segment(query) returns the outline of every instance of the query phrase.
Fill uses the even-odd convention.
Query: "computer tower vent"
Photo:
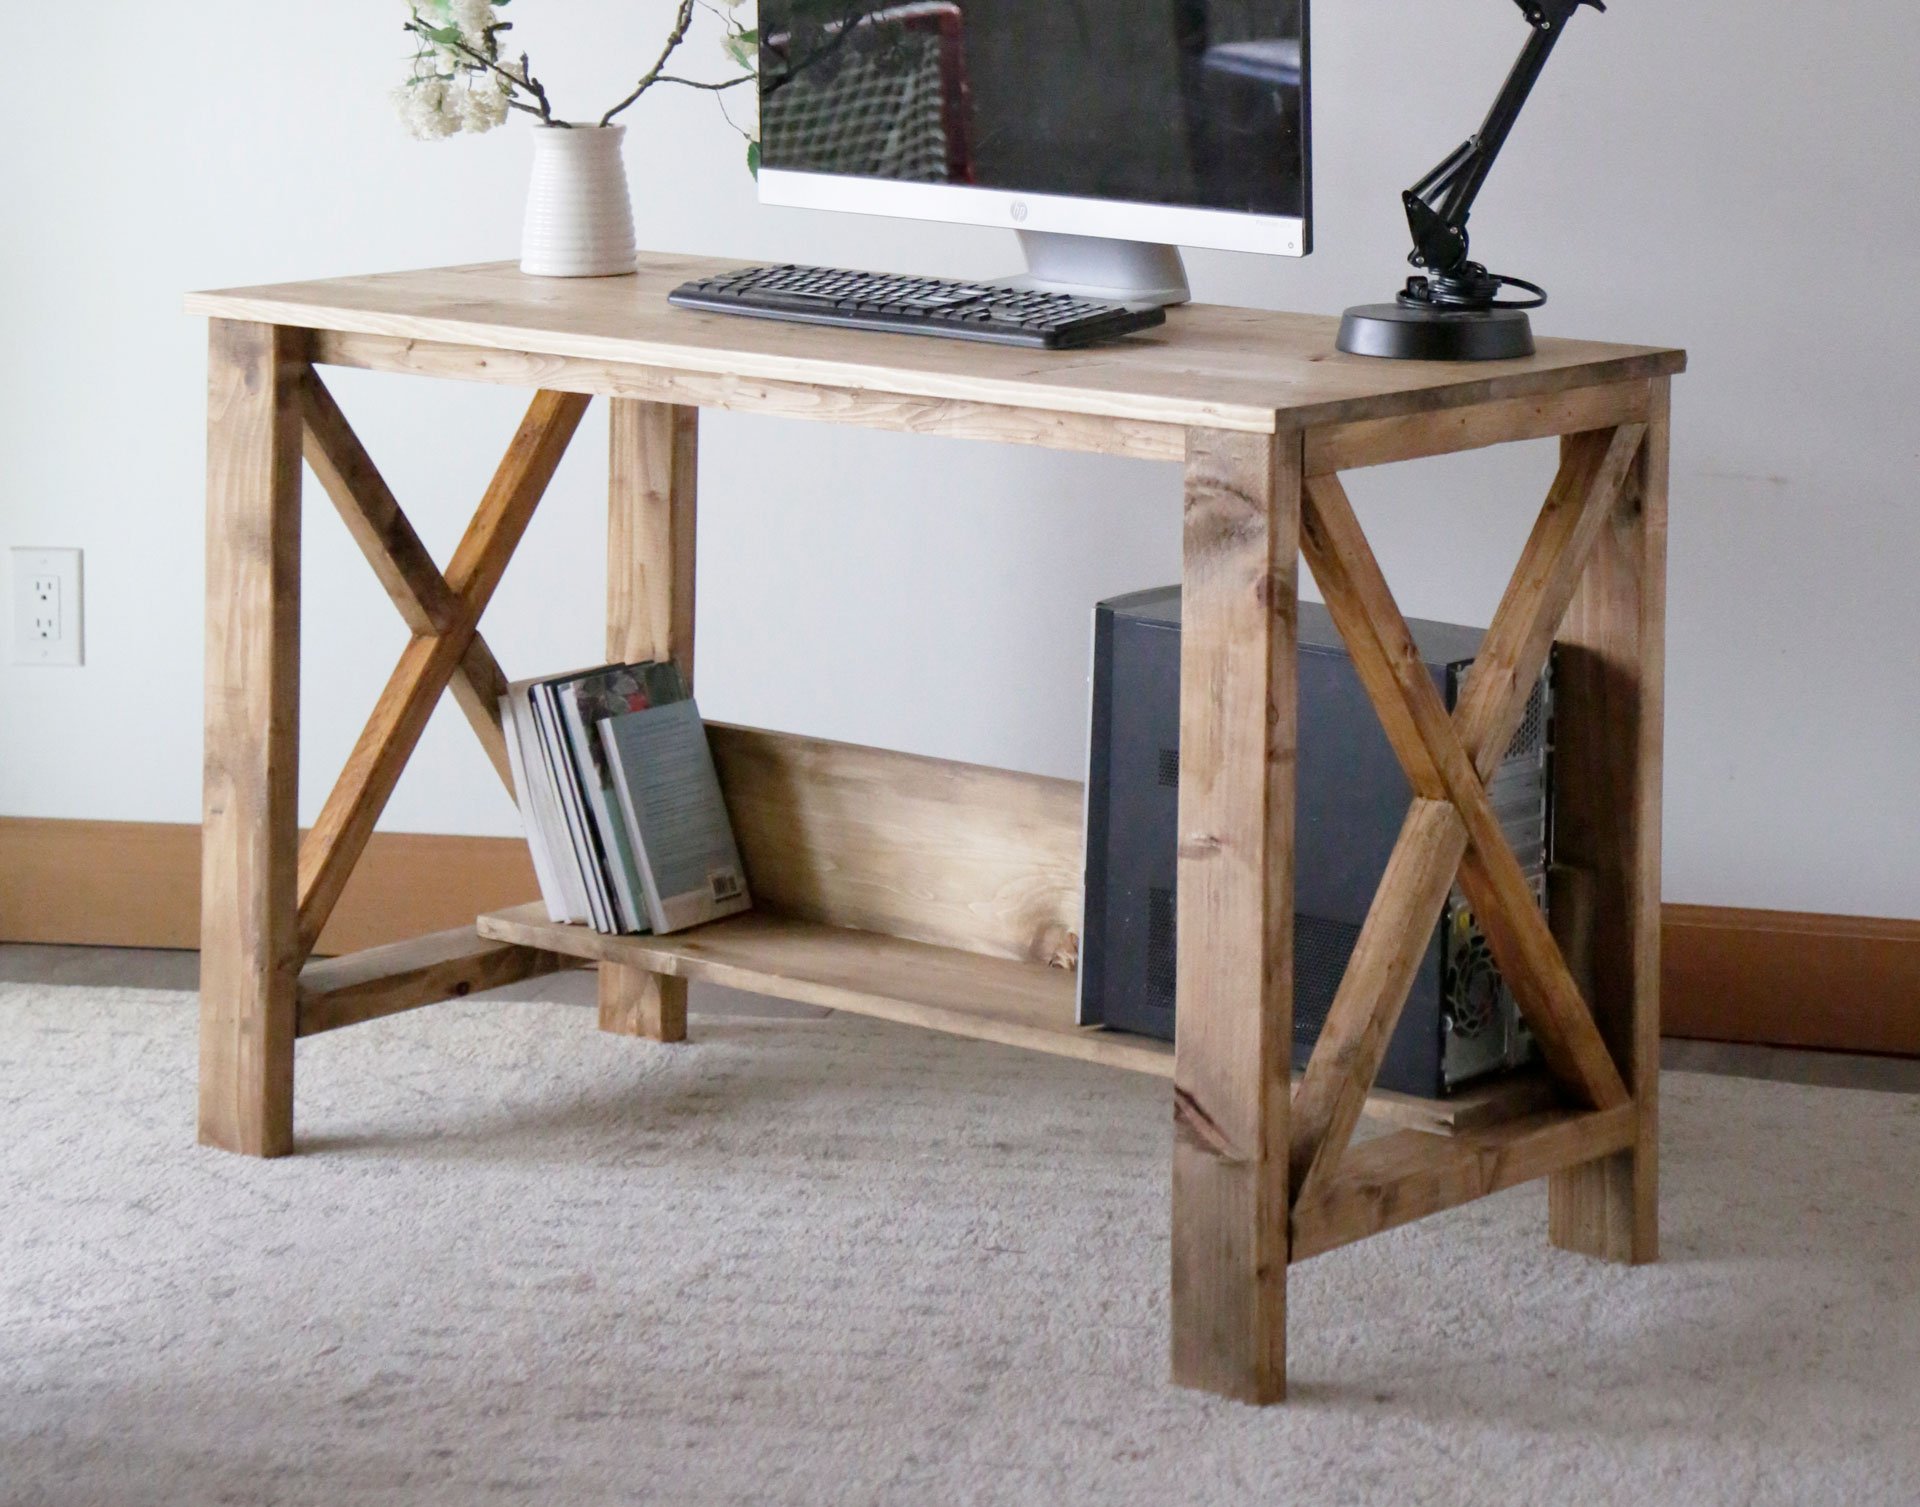
[[[1163,748],[1158,751],[1157,772],[1158,784],[1163,787],[1177,789],[1179,784],[1180,756],[1177,748]]]
[[[1450,935],[1443,986],[1444,1007],[1451,1019],[1453,1033],[1468,1041],[1477,1040],[1496,1027],[1500,1018],[1503,984],[1487,942],[1467,906],[1457,896],[1450,917]]]
[[[1294,920],[1294,1041],[1310,1048],[1323,1027],[1361,931],[1358,925],[1296,913]]]
[[[1535,687],[1529,699],[1520,725],[1509,745],[1506,755],[1507,760],[1537,756],[1541,750],[1548,733],[1548,701],[1547,686],[1544,681]]]
[[[1456,890],[1451,896],[1443,918],[1444,946],[1440,985],[1441,1021],[1444,1033],[1442,1071],[1449,1086],[1523,1062],[1532,1054],[1532,1038],[1518,1012],[1512,992],[1501,978],[1487,942],[1463,896]],[[1545,910],[1546,894],[1544,875],[1531,880],[1535,903]]]
[[[1153,1003],[1171,1010],[1175,1005],[1177,972],[1176,894],[1172,888],[1153,887],[1148,892],[1148,918],[1146,956],[1146,976],[1149,996]]]

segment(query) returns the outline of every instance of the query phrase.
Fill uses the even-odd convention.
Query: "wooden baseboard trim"
[[[1920,921],[1669,904],[1663,913],[1663,1036],[1920,1058]]]
[[[199,945],[200,833],[198,825],[0,817],[0,941],[194,949]],[[374,835],[318,943],[317,953],[335,956],[472,923],[476,915],[539,897],[526,844],[520,839],[381,832]]]
[[[1920,922],[1673,904],[1663,910],[1663,1035],[1740,1043],[1920,1057]],[[199,828],[192,825],[0,817],[0,941],[182,948],[198,944]],[[471,923],[476,915],[536,899],[537,888],[524,842],[516,838],[377,833],[320,942],[322,954],[352,952]]]

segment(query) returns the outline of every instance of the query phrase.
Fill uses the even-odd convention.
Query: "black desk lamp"
[[[1514,358],[1534,353],[1528,310],[1545,304],[1547,295],[1538,285],[1491,271],[1468,258],[1467,221],[1473,204],[1567,22],[1583,3],[1604,11],[1604,0],[1516,0],[1533,31],[1480,130],[1402,196],[1415,246],[1408,260],[1427,274],[1412,276],[1394,303],[1358,306],[1346,312],[1336,344],[1344,352],[1386,358],[1464,361]],[[1504,288],[1518,288],[1530,297],[1503,301],[1499,295]]]

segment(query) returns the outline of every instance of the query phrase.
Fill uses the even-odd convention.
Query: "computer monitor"
[[[1131,301],[1175,303],[1187,297],[1179,245],[1300,256],[1312,249],[1307,0],[783,0],[761,0],[759,15],[761,155],[759,194],[764,203],[1006,227],[1019,231],[1032,285]]]

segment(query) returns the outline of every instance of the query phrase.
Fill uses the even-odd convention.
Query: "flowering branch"
[[[494,74],[510,90],[524,90],[534,98],[536,105],[528,106],[510,93],[505,101],[508,107],[537,116],[546,124],[566,127],[568,122],[554,120],[546,90],[530,72],[530,60],[523,51],[516,73],[511,64],[503,65],[457,36],[450,38],[435,32],[416,18],[403,24],[403,30],[470,61],[475,67]],[[488,29],[490,42],[493,33],[510,29],[512,23],[501,23]]]
[[[572,123],[557,117],[544,85],[534,76],[524,51],[517,62],[501,57],[500,35],[512,25],[499,19],[499,10],[511,0],[405,0],[409,15],[402,28],[417,44],[410,75],[395,93],[395,101],[414,135],[429,140],[463,131],[482,132],[501,124],[511,110],[526,114],[553,128],[570,128]],[[722,45],[741,72],[724,80],[706,81],[667,72],[667,65],[688,38],[697,4],[716,9],[708,0],[678,0],[674,21],[656,59],[630,92],[598,120],[604,128],[656,84],[672,84],[719,96],[755,78],[757,35],[720,11],[726,31]],[[723,0],[731,8],[740,0]]]

